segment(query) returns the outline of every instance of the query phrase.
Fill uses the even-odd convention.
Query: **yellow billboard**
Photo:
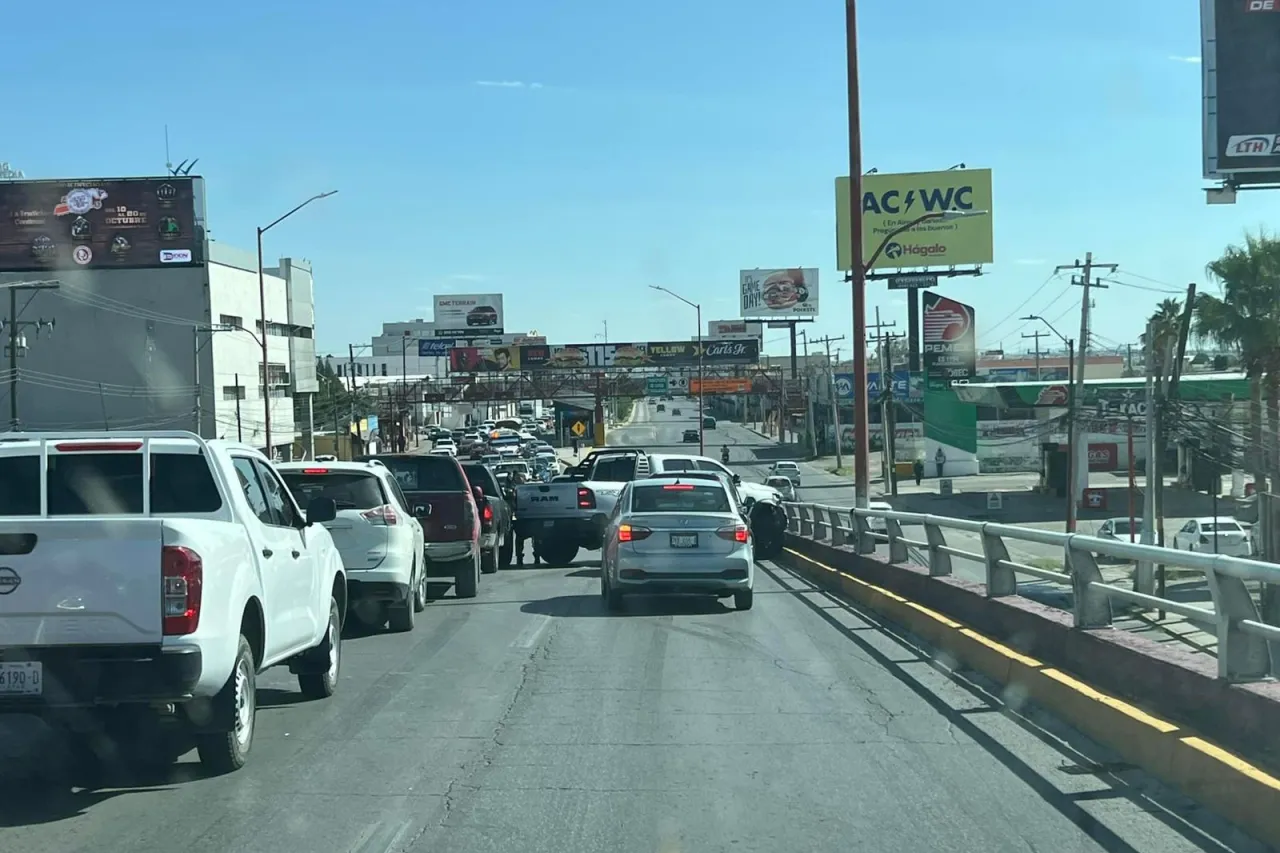
[[[990,169],[962,169],[945,171],[887,174],[875,173],[863,175],[863,263],[884,246],[872,270],[908,268],[966,266],[986,264],[993,262],[993,237],[992,178]],[[838,270],[851,271],[850,178],[836,178],[836,227]],[[953,218],[940,217],[910,225],[925,215],[953,211],[962,214]]]

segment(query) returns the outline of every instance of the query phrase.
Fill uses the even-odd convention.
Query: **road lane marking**
[[[513,648],[530,649],[534,648],[551,621],[551,616],[540,614],[534,617],[511,644]]]

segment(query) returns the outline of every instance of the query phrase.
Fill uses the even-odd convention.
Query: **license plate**
[[[37,696],[42,694],[43,683],[42,678],[42,662],[5,662],[0,664],[0,695],[7,696]]]
[[[671,534],[670,539],[671,548],[696,548],[698,544],[698,538],[696,534]]]

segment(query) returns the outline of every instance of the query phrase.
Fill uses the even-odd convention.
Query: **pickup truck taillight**
[[[586,509],[592,509],[596,508],[596,499],[594,494],[590,489],[583,487],[577,488],[577,504],[579,508]]]
[[[491,506],[486,502],[482,510],[482,525],[484,529],[488,529],[494,524],[494,514]]]
[[[361,512],[361,517],[371,524],[381,526],[394,526],[398,524],[398,516],[394,509],[391,505],[384,505]]]
[[[162,551],[163,614],[163,635],[168,636],[180,636],[194,633],[198,629],[202,597],[203,566],[201,557],[194,550],[181,546],[163,546]]]

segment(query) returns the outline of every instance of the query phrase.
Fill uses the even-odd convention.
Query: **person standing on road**
[[[917,486],[921,485],[925,470],[925,465],[921,459],[917,458],[913,463],[913,471],[915,482]]]
[[[942,447],[939,446],[935,455],[935,462],[937,469],[937,477],[942,479],[944,472],[944,468],[946,460],[946,455]]]

